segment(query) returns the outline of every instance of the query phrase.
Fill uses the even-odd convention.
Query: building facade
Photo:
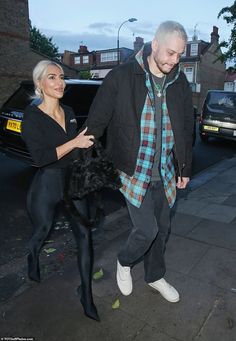
[[[198,40],[196,34],[191,41],[188,41],[185,52],[180,61],[180,65],[186,76],[191,86],[193,94],[193,102],[196,107],[200,110],[204,99],[208,90],[213,89],[219,89],[224,90],[224,85],[225,75],[226,69],[225,64],[220,61],[219,58],[222,53],[219,47],[219,39],[218,28],[215,26],[213,26],[213,30],[210,38],[210,42],[206,42],[202,40]]]
[[[111,69],[115,67],[119,64],[125,63],[127,61],[141,48],[144,43],[143,38],[137,36],[134,45],[134,49],[131,49],[123,47],[119,47],[119,59],[118,56],[118,52],[117,48],[108,49],[93,51],[88,50],[87,46],[80,45],[78,52],[64,51],[61,61],[66,64],[75,68],[80,71],[85,71],[89,70],[92,78],[99,79],[103,79]]]
[[[224,90],[227,91],[231,91],[236,92],[236,74],[235,69],[231,67],[231,68],[228,69],[225,75]]]
[[[206,42],[197,38],[196,33],[192,39],[193,40],[188,41],[184,55],[180,58],[180,65],[186,76],[191,86],[193,94],[193,104],[200,110],[206,94],[209,89],[224,89],[225,71],[226,71],[225,64],[218,59],[222,52],[218,47],[219,45],[218,27],[214,26],[210,37],[210,41]],[[89,52],[86,46],[81,46],[77,52],[64,51],[62,62],[74,67],[79,70],[89,70],[92,78],[103,79],[112,68],[118,65],[118,54],[117,48],[93,51]],[[119,62],[124,63],[130,58],[141,48],[144,43],[143,38],[139,37],[136,37],[133,50],[127,49],[123,47],[119,49]]]
[[[37,62],[44,59],[48,59],[48,57],[34,51],[30,48],[29,39],[29,23],[28,0],[1,0],[0,5],[0,75],[0,106],[17,88],[22,80],[32,79],[32,71]],[[65,65],[62,65],[67,76],[73,78],[77,77],[77,71]]]

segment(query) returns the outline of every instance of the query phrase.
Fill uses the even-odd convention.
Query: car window
[[[98,89],[99,85],[95,85],[83,84],[84,85],[76,84],[67,84],[64,95],[62,99],[62,102],[67,105],[73,108],[74,111],[76,115],[81,117],[83,116],[87,116],[92,102]]]
[[[34,90],[33,85],[29,84],[23,84],[8,100],[4,105],[4,107],[6,107],[11,110],[18,110],[16,111],[24,110],[27,105],[32,101],[32,97],[34,94]]]
[[[234,94],[218,92],[212,92],[208,94],[207,102],[208,106],[212,109],[219,110],[223,111],[221,112],[223,113],[227,111],[227,112],[234,113],[236,114],[236,93]]]

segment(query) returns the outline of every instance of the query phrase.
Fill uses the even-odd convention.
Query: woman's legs
[[[78,216],[70,212],[74,212],[72,210],[69,211],[72,230],[75,238],[78,250],[78,266],[81,279],[81,285],[78,289],[78,294],[79,292],[81,302],[83,306],[85,314],[89,317],[98,321],[100,320],[95,306],[93,301],[92,290],[92,280],[93,258],[93,249],[92,245],[91,232],[90,228],[86,227],[80,222]],[[74,205],[78,213],[81,214],[88,219],[89,215],[88,210],[88,204],[87,199],[82,199],[84,200],[71,201],[70,205]]]
[[[27,209],[33,225],[33,233],[29,243],[28,268],[28,275],[30,279],[39,282],[40,280],[39,258],[39,254],[45,240],[52,226],[55,212],[55,208],[58,202],[61,200],[63,192],[63,183],[60,169],[46,169],[44,170],[40,170],[36,173],[29,191],[27,199]]]

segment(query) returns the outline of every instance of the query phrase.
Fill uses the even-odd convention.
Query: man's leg
[[[151,189],[149,187],[143,201],[140,207],[138,208],[133,205],[126,200],[127,205],[129,213],[132,223],[132,229],[129,235],[127,240],[124,245],[121,249],[118,255],[118,259],[121,265],[130,267],[142,260],[144,255],[150,247],[153,241],[156,237],[158,230],[157,222],[154,213],[154,205],[152,197]]]
[[[165,261],[164,256],[165,251],[170,232],[170,210],[165,194],[162,182],[158,182],[151,185],[152,194],[155,210],[155,215],[159,231],[157,236],[153,242],[151,246],[147,252],[144,257],[145,279],[146,281],[151,287],[160,292],[163,297],[168,301],[174,303],[179,301],[179,295],[175,288],[173,287],[163,278],[166,271]]]
[[[163,185],[161,181],[150,184],[151,188],[150,187],[153,202],[154,204],[154,213],[156,220],[158,228],[158,233],[155,239],[146,253],[144,257],[145,281],[148,283],[153,282],[159,279],[164,277],[166,270],[164,254],[166,247],[166,243],[168,239],[170,232],[170,209],[164,192]]]
[[[150,247],[157,234],[158,230],[156,219],[154,215],[154,207],[151,193],[149,188],[142,203],[140,209],[134,206],[127,201],[126,200],[129,213],[133,226],[128,238],[118,255],[117,270],[117,275],[116,275],[118,287],[119,287],[123,295],[127,295],[131,294],[132,290],[132,278],[130,272],[132,266],[142,260],[144,255]]]

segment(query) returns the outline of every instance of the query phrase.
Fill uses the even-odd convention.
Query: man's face
[[[171,34],[173,35],[167,35],[162,41],[158,42],[154,39],[152,42],[152,57],[156,67],[158,72],[158,69],[161,73],[167,74],[173,69],[175,65],[179,63],[179,60],[185,49],[185,41],[182,39],[176,34]]]

